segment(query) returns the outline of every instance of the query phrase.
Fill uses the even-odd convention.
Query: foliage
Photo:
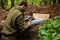
[[[34,5],[32,3],[34,2],[31,0],[27,0],[28,5]]]
[[[54,20],[49,19],[47,23],[46,21],[42,26],[39,27],[38,31],[38,35],[40,39],[38,40],[42,39],[40,40],[60,40],[60,16],[56,16],[55,18],[54,16]]]
[[[23,0],[14,0],[14,6],[19,5],[17,4]]]
[[[56,2],[56,0],[27,0],[28,5],[37,5],[46,4],[50,4],[52,2],[50,1]]]
[[[38,5],[44,1],[42,0],[27,0],[28,5]]]
[[[17,4],[23,0],[0,0],[0,7],[1,5],[3,9],[4,7],[7,11],[8,10],[14,6],[19,5]],[[51,1],[55,2],[59,0],[27,0],[27,4],[30,5],[35,5],[33,6],[37,5],[46,4],[50,4],[51,2]]]
[[[11,8],[11,1],[9,0],[4,1],[5,3],[4,4],[4,8],[7,10]]]
[[[2,7],[3,8],[7,10],[8,10],[14,6],[15,6],[22,0],[0,0],[0,4]]]

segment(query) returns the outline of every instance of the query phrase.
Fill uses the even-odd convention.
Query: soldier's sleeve
[[[20,15],[18,19],[17,20],[17,24],[19,25],[17,25],[21,31],[23,31],[29,28],[29,26],[27,24],[29,23],[24,20],[24,15]]]
[[[16,21],[17,21],[17,25],[19,28],[19,30],[24,30],[24,25],[25,27],[24,22],[24,16],[21,14]]]

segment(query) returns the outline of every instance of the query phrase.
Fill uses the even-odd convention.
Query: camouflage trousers
[[[12,36],[14,35],[5,36],[7,35],[1,35],[1,40],[23,40],[23,38],[19,36],[14,36],[16,35]]]
[[[6,36],[2,35],[1,38],[1,40],[17,40],[16,37],[10,36]]]

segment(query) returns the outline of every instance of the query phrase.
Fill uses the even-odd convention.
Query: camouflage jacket
[[[3,26],[2,33],[9,34],[15,33],[17,30],[16,29],[17,25],[16,27],[15,22],[16,21],[17,21],[16,24],[18,24],[19,29],[22,30],[24,29],[24,16],[22,14],[21,16],[22,12],[20,11],[21,10],[15,7],[13,8],[12,8],[9,12],[7,16],[7,18]],[[17,16],[21,15],[20,17]],[[16,18],[18,17],[18,19]],[[16,19],[17,19],[18,20],[16,20]]]

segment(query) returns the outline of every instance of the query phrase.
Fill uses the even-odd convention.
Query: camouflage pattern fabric
[[[10,36],[7,37],[3,35],[2,36],[1,40],[17,40],[16,37]]]
[[[6,35],[15,33],[17,31],[15,25],[15,19],[17,22],[17,23],[19,26],[20,30],[23,30],[24,28],[24,17],[22,16],[20,17],[16,20],[16,18],[23,13],[20,11],[20,9],[13,7],[15,8],[12,8],[9,12],[7,16],[7,18],[3,26],[2,33],[5,33]]]

